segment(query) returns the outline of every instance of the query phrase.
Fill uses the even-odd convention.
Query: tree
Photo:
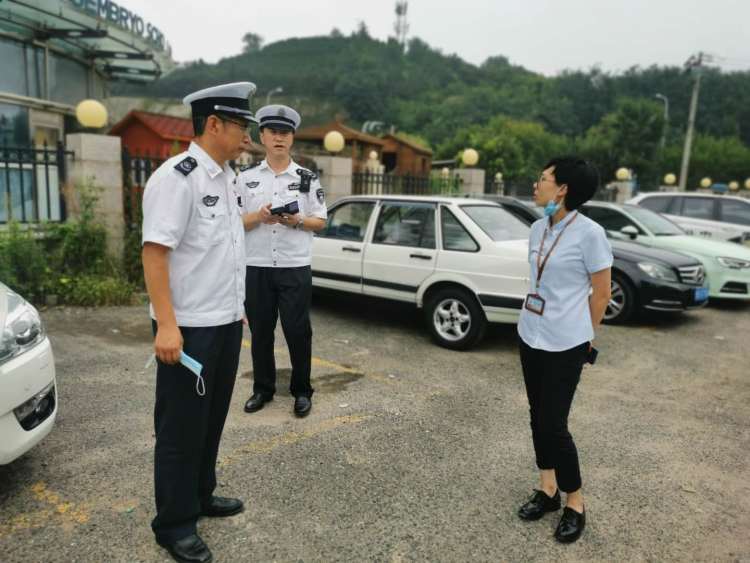
[[[663,128],[662,110],[658,103],[647,100],[626,98],[619,101],[615,112],[605,115],[601,122],[588,130],[578,146],[579,152],[596,164],[604,181],[614,178],[615,171],[623,166],[634,170],[641,182],[651,186],[658,181],[659,169],[659,159],[658,148]]]
[[[259,52],[262,48],[263,42],[263,38],[259,35],[255,33],[249,32],[244,35],[242,39],[244,44],[243,53],[255,53]]]
[[[358,24],[357,30],[353,34],[354,37],[360,38],[369,39],[370,37],[369,31],[366,23],[364,20],[360,20]]]
[[[548,132],[541,124],[513,119],[500,115],[492,118],[486,125],[474,125],[458,130],[454,137],[441,145],[438,152],[443,157],[455,156],[466,148],[475,148],[480,154],[479,167],[484,168],[490,175],[501,171],[506,182],[529,186],[539,174],[543,165],[552,157],[569,152],[570,144],[565,138]]]
[[[706,135],[698,135],[693,144],[687,185],[688,189],[697,188],[702,177],[709,177],[715,182],[727,183],[733,180],[743,183],[744,179],[750,176],[750,150],[738,137],[717,137]],[[678,173],[680,166],[682,154],[682,144],[673,144],[667,148],[663,164],[660,171],[662,175],[668,172]]]

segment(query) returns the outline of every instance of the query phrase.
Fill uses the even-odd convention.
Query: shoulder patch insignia
[[[260,165],[260,161],[249,164],[245,165],[239,167],[239,171],[242,172],[256,167]]]
[[[323,188],[320,188],[316,190],[316,195],[318,200],[320,204],[323,204],[325,200],[325,194]]]
[[[187,177],[197,166],[197,162],[194,157],[188,156],[173,167],[182,174]]]

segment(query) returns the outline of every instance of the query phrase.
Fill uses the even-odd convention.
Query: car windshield
[[[628,206],[626,210],[632,217],[646,227],[646,229],[656,236],[667,236],[684,235],[685,233],[679,226],[662,216],[648,209],[634,206]]]
[[[515,216],[499,206],[481,205],[464,205],[460,208],[494,241],[502,241],[524,239],[528,239],[530,230],[528,226]]]

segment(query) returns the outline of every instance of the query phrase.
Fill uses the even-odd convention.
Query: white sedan
[[[436,343],[452,349],[465,350],[476,344],[482,337],[488,322],[516,324],[529,284],[528,245],[529,227],[497,204],[481,200],[434,196],[378,196],[349,196],[337,201],[329,210],[326,228],[315,236],[313,248],[312,272],[313,286],[413,303],[424,310],[427,325]]]
[[[42,440],[51,430],[55,422],[57,411],[55,368],[51,347],[37,310],[20,296],[0,282],[0,465],[7,464],[22,455]]]

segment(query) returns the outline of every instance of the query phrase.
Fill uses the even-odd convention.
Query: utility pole
[[[696,55],[691,56],[685,64],[686,70],[693,73],[694,77],[694,81],[689,113],[688,123],[683,151],[679,182],[679,190],[684,192],[686,188],[694,131],[701,77],[703,68],[703,63],[711,58],[705,54],[700,52]]]
[[[397,1],[395,11],[397,17],[394,26],[394,30],[396,34],[396,39],[404,50],[406,43],[406,37],[409,29],[409,25],[407,19],[408,1],[404,0],[402,1]]]

